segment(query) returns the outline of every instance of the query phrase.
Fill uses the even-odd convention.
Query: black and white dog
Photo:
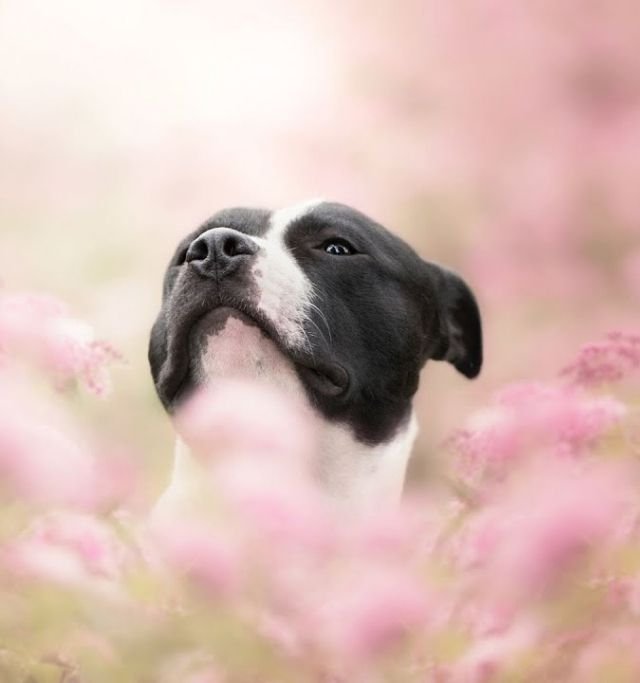
[[[316,470],[321,485],[334,497],[365,504],[399,497],[417,428],[411,404],[426,360],[447,360],[469,379],[479,374],[482,361],[481,323],[477,304],[469,288],[456,274],[421,259],[407,244],[361,213],[343,204],[315,201],[276,211],[236,208],[217,213],[180,243],[165,274],[162,308],[151,332],[149,359],[157,393],[170,413],[195,387],[222,377],[251,376],[265,380],[295,396],[316,418],[319,428]],[[198,469],[187,449],[179,438],[171,482],[159,505],[177,506],[197,488]]]

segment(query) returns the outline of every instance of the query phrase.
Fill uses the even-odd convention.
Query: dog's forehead
[[[304,225],[306,230],[330,226],[355,228],[364,231],[373,238],[391,236],[384,228],[355,209],[343,204],[317,199],[313,199],[270,211],[265,209],[241,207],[224,209],[216,213],[199,228],[200,233],[215,227],[228,227],[255,237],[277,236],[283,238],[287,237],[298,227]]]
[[[323,204],[322,200],[310,200],[275,210],[268,210],[259,208],[237,207],[224,209],[216,213],[199,228],[197,232],[203,232],[212,228],[221,227],[231,228],[255,237],[264,237],[276,233],[281,237],[302,217],[310,214],[312,210],[316,210]]]
[[[319,200],[313,200],[282,209],[273,213],[270,219],[270,232],[280,233],[284,237],[293,237],[297,231],[306,233],[327,228],[334,228],[338,231],[345,230],[353,234],[359,234],[373,240],[380,239],[384,240],[395,239],[389,231],[356,209],[344,204]]]

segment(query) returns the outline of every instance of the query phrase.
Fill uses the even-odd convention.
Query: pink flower
[[[46,582],[84,585],[95,579],[103,579],[115,582],[121,578],[130,558],[128,551],[110,527],[95,517],[78,513],[56,512],[41,517],[19,538],[9,543],[3,550],[4,563],[16,577],[37,579]]]
[[[0,390],[0,492],[11,499],[33,506],[58,505],[95,509],[112,507],[131,493],[137,471],[132,460],[124,461],[122,457],[116,457],[110,450],[97,457],[92,453],[86,438],[68,418],[59,404],[43,401],[42,396],[26,388],[22,377],[14,373],[2,372],[3,385]]]
[[[314,441],[309,416],[277,390],[243,381],[225,381],[197,393],[176,417],[180,434],[200,458],[204,466],[202,474],[202,488],[210,491],[211,500],[223,501],[251,534],[257,536],[266,549],[270,545],[273,552],[301,544],[321,548],[330,536],[330,524],[317,487],[311,479],[311,458]]]
[[[49,426],[30,422],[26,419],[15,417],[0,428],[0,472],[2,476],[2,487],[7,494],[35,503],[51,503],[87,506],[92,501],[96,482],[94,464],[82,447],[58,430]]]
[[[121,356],[107,342],[94,341],[92,329],[85,323],[70,317],[64,304],[56,299],[47,295],[26,293],[1,293],[0,298],[0,361],[8,356],[26,359],[50,374],[58,387],[63,387],[73,380],[78,380],[91,392],[97,395],[104,395],[109,387],[108,365]]]
[[[108,511],[124,504],[136,506],[140,503],[140,495],[143,483],[142,479],[143,473],[139,464],[140,454],[131,449],[126,452],[119,448],[106,447],[100,448],[95,448],[92,454],[94,479],[91,491],[91,504],[93,510]]]
[[[157,521],[153,526],[151,534],[155,549],[169,568],[179,576],[183,577],[206,594],[216,598],[228,596],[238,588],[240,583],[240,564],[233,543],[215,527],[197,518],[175,519]]]
[[[176,420],[177,428],[189,445],[203,456],[252,455],[259,459],[287,460],[288,466],[298,469],[306,466],[312,439],[309,421],[309,416],[283,394],[271,388],[246,381],[225,380],[197,392],[180,411]]]
[[[609,382],[616,382],[621,380],[640,369],[640,334],[630,334],[619,332],[613,332],[608,334],[605,340],[601,342],[594,342],[583,346],[575,360],[563,369],[562,374],[568,378],[573,383],[584,386],[595,386]]]
[[[510,669],[519,656],[531,649],[538,646],[537,640],[539,636],[540,626],[530,619],[526,619],[512,625],[502,632],[478,637],[459,662],[451,667],[452,680],[456,683],[489,683],[494,680],[498,679],[501,671]]]
[[[461,536],[460,558],[465,557],[467,569],[475,566],[483,568],[487,588],[508,600],[534,599],[568,573],[587,552],[605,550],[608,543],[615,544],[621,540],[616,530],[632,512],[636,494],[631,469],[604,462],[588,462],[543,458],[520,469],[515,477],[495,493],[495,498],[476,514],[471,516]]]
[[[585,646],[578,651],[570,680],[572,683],[593,682],[597,681],[596,675],[609,673],[615,675],[619,672],[621,681],[633,681],[640,680],[640,654],[637,646],[640,636],[640,631],[635,623],[624,624],[618,625],[609,625],[599,631],[596,636],[588,640]],[[606,680],[600,676],[598,680]]]
[[[420,634],[429,617],[431,602],[427,586],[409,572],[396,568],[362,564],[358,574],[349,574],[342,584],[334,584],[327,593],[327,585],[310,587],[310,591],[321,592],[316,598],[324,602],[316,615],[318,632],[321,641],[336,657],[339,662],[346,660],[359,663],[368,662],[389,654],[407,640]]]
[[[622,419],[626,411],[625,405],[608,396],[594,397],[570,386],[530,382],[511,385],[500,391],[490,406],[472,416],[465,427],[454,436],[453,441],[459,455],[458,465],[460,475],[473,482],[503,478],[523,457],[534,451],[547,450],[560,454],[578,454],[591,445],[602,435]]]
[[[238,457],[221,462],[212,472],[213,488],[229,506],[234,515],[247,530],[249,536],[255,537],[266,554],[276,562],[283,552],[301,552],[310,554],[327,552],[336,542],[334,511],[315,483],[301,473],[292,471],[280,462],[260,462],[251,457]]]
[[[120,354],[107,342],[94,340],[90,327],[79,321],[69,318],[58,320],[48,328],[42,351],[42,360],[54,377],[58,387],[62,388],[70,381],[76,379],[90,392],[97,396],[105,396],[110,389],[110,379],[107,367],[115,360],[121,360]]]
[[[342,542],[346,550],[360,558],[365,558],[374,565],[392,560],[405,562],[409,565],[428,558],[435,552],[438,539],[448,524],[455,520],[460,504],[450,499],[450,492],[445,496],[434,489],[412,497],[407,493],[399,504],[371,511],[361,518],[352,519],[342,530]]]

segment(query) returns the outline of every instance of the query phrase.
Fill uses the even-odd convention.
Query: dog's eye
[[[357,252],[350,243],[343,239],[332,239],[325,241],[322,245],[322,249],[327,253],[334,256],[345,256],[354,254]]]

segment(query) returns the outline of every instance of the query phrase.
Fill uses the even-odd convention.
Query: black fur
[[[220,212],[184,240],[177,249],[165,275],[163,305],[150,337],[149,358],[156,388],[165,407],[171,410],[192,387],[189,337],[196,322],[219,305],[234,308],[254,319],[294,363],[311,401],[326,418],[349,424],[359,440],[373,445],[390,439],[409,416],[411,399],[418,387],[420,370],[428,359],[447,360],[469,379],[478,375],[482,364],[482,340],[479,310],[470,290],[460,277],[437,265],[424,261],[403,241],[358,211],[338,203],[322,203],[288,226],[284,241],[314,287],[316,296],[305,331],[312,347],[304,351],[289,349],[268,320],[264,320],[256,310],[257,292],[246,268],[234,268],[230,275],[204,273],[186,258],[188,250],[201,233],[213,227],[227,227],[250,236],[261,236],[268,230],[270,213],[262,210],[233,209]],[[323,249],[328,240],[347,240],[356,252],[336,257]]]

